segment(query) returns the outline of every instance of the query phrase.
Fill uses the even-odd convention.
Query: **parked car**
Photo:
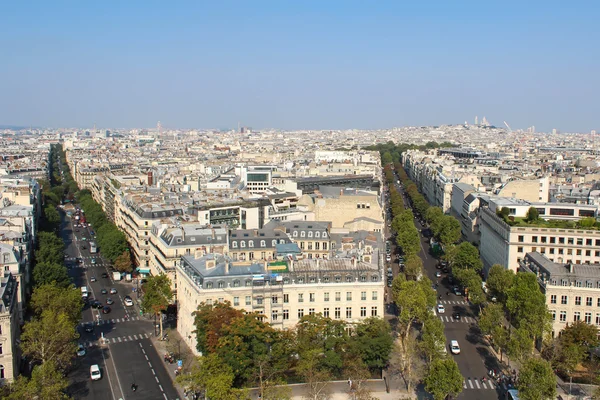
[[[456,340],[452,340],[450,344],[450,349],[452,354],[456,354],[454,355],[460,354],[460,347],[457,341]]]
[[[110,290],[110,294],[116,294],[117,292],[116,288],[111,288]]]
[[[114,300],[110,299],[112,298],[107,298],[106,300],[106,304],[109,305],[110,305],[114,304]]]
[[[108,293],[107,289],[103,288],[101,290],[101,294],[107,294]]]
[[[436,276],[438,278],[442,276],[441,272],[440,271],[436,271],[435,277]]]
[[[82,344],[78,344],[77,352],[77,356],[81,357],[84,356],[85,356],[86,352],[85,348]]]
[[[105,314],[107,314],[111,312],[111,307],[107,306],[104,306],[102,309],[102,313]]]
[[[95,364],[90,367],[90,377],[93,381],[101,379],[101,372],[98,364]]]

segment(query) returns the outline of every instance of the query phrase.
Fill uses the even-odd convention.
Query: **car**
[[[96,259],[94,258],[91,259],[91,264],[96,264]]]
[[[96,282],[97,280],[95,276],[91,276],[90,278],[90,282]]]
[[[81,357],[85,356],[86,352],[85,348],[82,344],[78,344],[77,352],[77,356]]]
[[[110,294],[117,294],[117,292],[116,288],[111,288],[110,290]]]
[[[102,375],[98,364],[93,364],[95,365],[91,365],[90,370],[90,376],[91,380],[95,381],[96,380],[100,380]]]
[[[107,294],[108,292],[108,290],[104,288],[101,289],[101,294]]]
[[[387,282],[387,286],[391,288],[393,284],[393,280],[392,279],[388,279]]]
[[[447,273],[449,272],[449,268],[447,267],[443,267],[442,270],[442,272]]]
[[[105,272],[101,274],[102,278],[108,278],[108,274]]]
[[[94,330],[94,325],[91,323],[86,323],[84,326],[84,331],[88,333],[92,333]]]
[[[398,262],[400,263],[404,263],[405,261],[404,257],[403,256],[399,256],[398,258]]]
[[[453,318],[457,320],[460,320],[461,316],[459,312],[454,312],[453,314]]]
[[[460,296],[462,295],[462,293],[461,289],[457,286],[456,285],[453,289],[455,295]]]
[[[114,304],[114,300],[110,299],[112,298],[107,298],[106,300],[106,304],[109,305],[110,305]]]
[[[435,277],[436,276],[438,278],[442,276],[441,272],[440,271],[436,271]]]
[[[102,309],[102,313],[105,314],[107,314],[111,312],[111,307],[107,306],[104,306]]]
[[[391,256],[389,255],[386,256],[386,261],[389,262],[391,261]]]
[[[445,308],[443,304],[438,304],[437,306],[437,310],[438,314],[446,313],[445,312]]]
[[[459,354],[460,354],[460,347],[457,341],[456,340],[452,340],[450,343],[450,347],[451,353],[456,355]]]
[[[91,307],[97,309],[102,309],[104,306],[100,301],[96,300],[92,303]]]

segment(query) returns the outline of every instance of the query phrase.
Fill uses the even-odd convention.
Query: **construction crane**
[[[511,128],[506,121],[503,121],[505,126],[506,126],[510,134],[511,133],[513,132]]]

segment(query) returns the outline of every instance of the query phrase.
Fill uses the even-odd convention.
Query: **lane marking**
[[[160,384],[159,383],[159,387],[162,393],[163,391],[164,393],[164,390]]]
[[[148,365],[151,369],[152,368],[152,364],[148,361]]]
[[[168,400],[167,396],[164,392],[163,394],[165,400]]]
[[[155,374],[156,376],[155,370],[152,368],[151,370],[154,376]]]
[[[463,388],[466,389],[467,389],[467,386],[466,381],[463,380]]]
[[[468,382],[471,389],[473,389],[474,388],[471,380],[469,378]]]
[[[119,342],[123,341],[121,339],[121,337],[118,337]]]
[[[475,383],[478,389],[480,389],[480,385],[478,380],[475,380]]]
[[[158,377],[155,376],[155,379],[158,384],[159,382],[159,381]]]

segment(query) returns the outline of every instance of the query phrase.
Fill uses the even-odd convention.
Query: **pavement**
[[[107,400],[132,399],[173,400],[182,398],[175,388],[162,359],[162,354],[158,353],[154,343],[155,333],[155,324],[153,319],[144,317],[140,313],[136,281],[113,280],[110,263],[99,254],[90,254],[88,241],[93,240],[89,227],[74,228],[71,219],[61,212],[61,236],[65,244],[65,263],[68,267],[69,274],[77,287],[86,286],[92,298],[106,304],[108,297],[114,301],[108,314],[104,314],[87,306],[83,309],[81,322],[78,327],[81,336],[79,342],[85,346],[87,355],[77,358],[75,366],[68,376],[69,382],[68,393],[76,399]],[[97,381],[90,381],[89,369],[92,364],[99,364],[103,377]],[[125,307],[123,300],[127,294],[134,300],[134,307]],[[85,332],[84,327],[89,323],[93,324],[93,332]],[[136,392],[131,389],[131,384],[137,384]],[[106,289],[109,293],[102,294],[101,289]],[[117,293],[109,294],[112,287]],[[108,277],[102,279],[102,273],[106,273]],[[83,263],[78,263],[76,259],[82,259]]]

